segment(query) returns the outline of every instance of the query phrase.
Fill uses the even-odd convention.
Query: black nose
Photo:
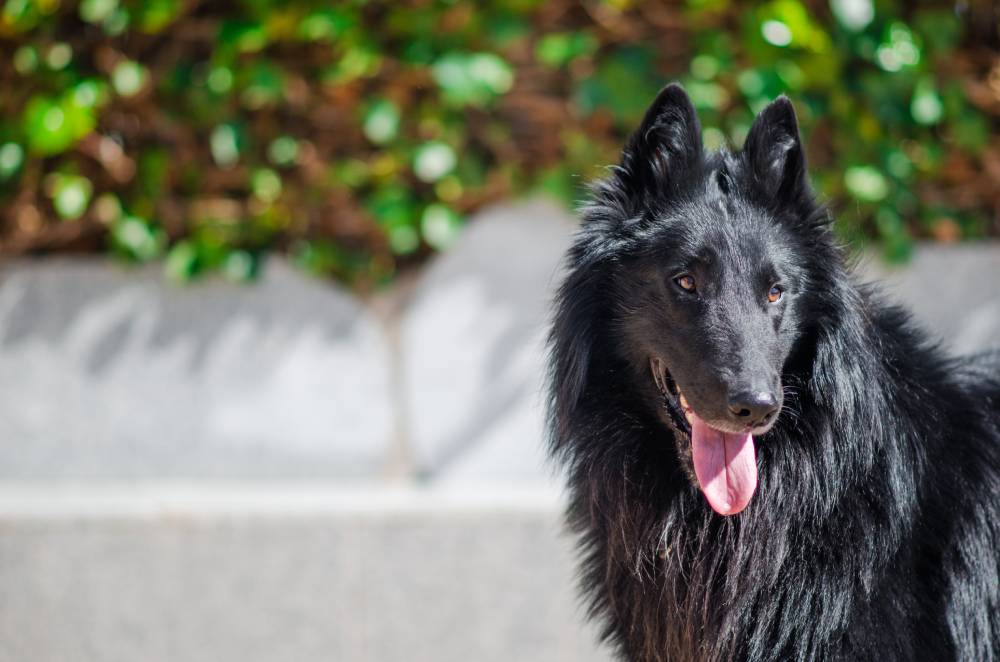
[[[750,426],[755,426],[767,424],[779,409],[776,397],[772,393],[765,391],[760,392],[747,392],[737,393],[730,397],[729,404],[729,409],[732,414]]]

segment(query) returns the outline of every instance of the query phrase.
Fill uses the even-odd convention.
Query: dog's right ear
[[[702,159],[703,153],[700,124],[690,99],[680,84],[672,83],[662,90],[648,110],[641,125],[627,143],[622,159],[623,175],[633,190],[656,194],[677,187]]]

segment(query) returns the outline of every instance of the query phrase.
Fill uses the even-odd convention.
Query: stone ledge
[[[149,481],[135,482],[71,482],[59,481],[0,482],[0,521],[31,519],[43,520],[108,518],[137,520],[176,517],[195,519],[234,516],[261,517],[305,517],[320,516],[333,518],[388,517],[407,515],[447,518],[456,515],[561,515],[565,504],[562,493],[554,487],[537,485],[519,486],[502,483],[480,483],[473,489],[441,486],[371,483],[348,485],[306,481],[257,483],[244,481],[212,482]]]
[[[0,662],[60,662],[68,659],[99,662],[327,661],[502,662],[597,662],[611,659],[596,644],[593,628],[585,627],[574,593],[575,560],[571,540],[560,532],[559,500],[550,492],[512,492],[499,488],[467,493],[405,488],[389,490],[311,488],[299,486],[248,485],[209,488],[171,485],[59,487],[6,485],[0,491],[0,582],[5,598],[0,603]]]

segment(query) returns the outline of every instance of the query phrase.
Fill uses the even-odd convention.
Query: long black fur
[[[594,619],[623,659],[640,661],[822,660],[996,660],[1000,646],[1000,352],[956,360],[929,341],[902,310],[882,303],[872,290],[857,285],[829,226],[829,217],[810,193],[794,113],[787,99],[779,99],[761,114],[741,152],[702,153],[697,119],[684,91],[674,84],[663,91],[608,178],[595,185],[591,201],[582,210],[582,226],[566,258],[567,274],[557,296],[550,338],[550,451],[567,467],[570,501],[567,520],[578,535],[582,588]],[[659,417],[647,367],[626,329],[636,317],[652,319],[637,271],[683,221],[670,214],[692,206],[701,217],[687,222],[726,224],[726,213],[707,214],[720,201],[780,230],[775,240],[799,269],[796,314],[780,323],[794,326],[794,339],[781,368],[785,404],[774,427],[757,440],[758,491],[745,511],[729,518],[713,513],[692,480],[675,431]]]

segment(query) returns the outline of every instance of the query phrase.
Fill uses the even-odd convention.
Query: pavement
[[[574,595],[573,541],[561,531],[560,477],[543,459],[541,379],[546,311],[575,222],[563,210],[543,200],[498,205],[472,221],[458,243],[414,278],[366,302],[273,258],[252,288],[211,279],[184,287],[164,280],[160,267],[125,268],[94,257],[13,261],[0,270],[0,661],[341,660],[368,662],[396,660],[608,660]],[[1000,346],[1000,244],[918,246],[913,261],[900,269],[865,260],[861,278],[885,281],[887,296],[904,303],[953,352]]]

